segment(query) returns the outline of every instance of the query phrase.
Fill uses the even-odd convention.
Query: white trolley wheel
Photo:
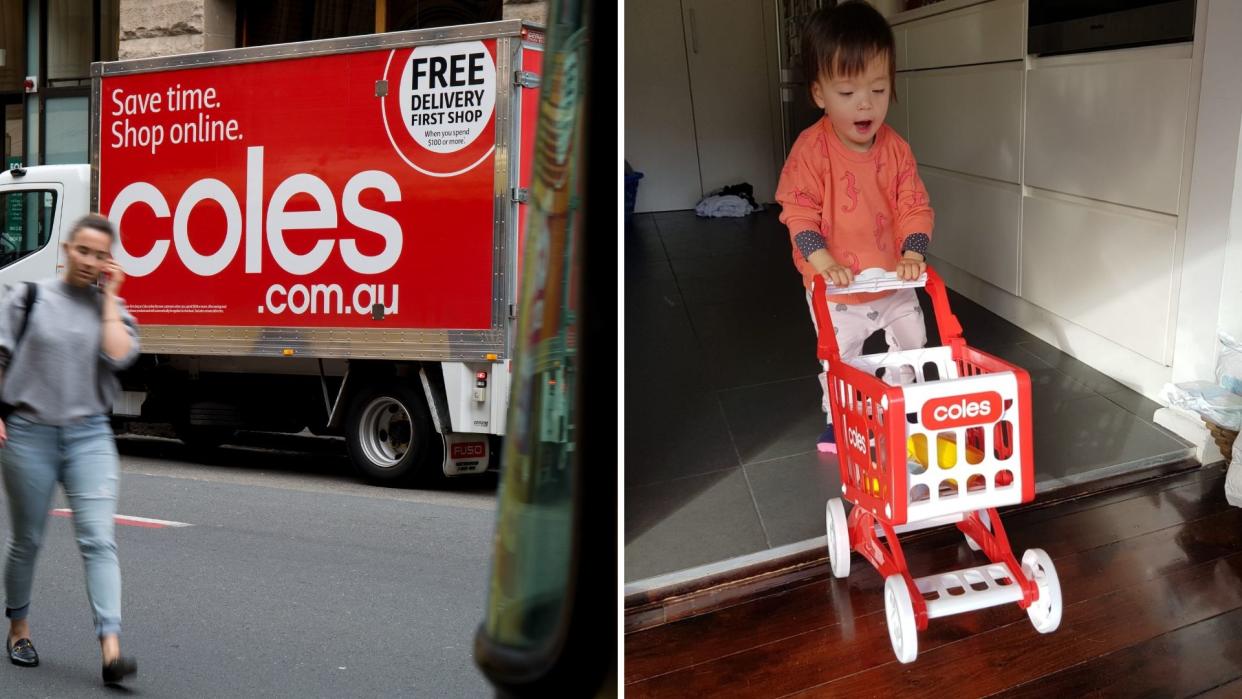
[[[827,542],[829,558],[833,575],[838,578],[845,578],[849,576],[850,568],[851,544],[850,546],[848,522],[842,502],[840,498],[832,498],[827,501],[826,508]]]
[[[909,590],[902,575],[896,574],[887,577],[885,581],[885,605],[887,625],[893,649],[898,660],[903,663],[909,663],[915,660],[918,649],[917,630],[912,601]]]
[[[1025,550],[1021,563],[1024,574],[1030,577],[1037,585],[1039,596],[1027,609],[1028,615],[1037,631],[1041,633],[1051,633],[1059,627],[1062,614],[1062,599],[1059,581],[1053,562],[1044,550],[1036,548]]]
[[[981,551],[981,548],[970,536],[966,535],[965,538],[969,548],[976,552]],[[989,517],[986,511],[978,513],[980,514],[980,518],[985,527],[990,531],[991,530]]]

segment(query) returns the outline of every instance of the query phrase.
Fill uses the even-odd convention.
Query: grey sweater
[[[14,414],[40,424],[65,425],[85,417],[109,413],[120,388],[114,372],[132,365],[140,352],[135,320],[119,298],[117,303],[121,318],[133,341],[130,352],[119,361],[108,356],[101,348],[102,291],[96,287],[73,287],[58,277],[38,282],[38,294],[19,348],[14,348],[25,311],[25,285],[20,283],[9,285],[0,305],[0,400],[14,406]]]

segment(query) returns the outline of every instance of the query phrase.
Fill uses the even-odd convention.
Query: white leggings
[[[884,330],[890,351],[917,349],[926,346],[927,339],[922,310],[914,290],[908,288],[898,290],[888,296],[868,304],[840,304],[830,302],[830,314],[840,354],[843,360],[853,359],[861,354],[865,340],[878,330]],[[820,385],[823,390],[822,405],[824,411],[830,413],[827,402],[826,372],[821,372],[819,376]],[[817,334],[819,329],[815,319],[811,293],[807,290],[806,297]]]

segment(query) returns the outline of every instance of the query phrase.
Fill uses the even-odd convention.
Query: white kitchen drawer
[[[1018,245],[1022,195],[1020,186],[971,177],[967,177],[921,165],[920,174],[929,193],[931,205],[935,213],[935,224],[930,253],[1012,294],[1018,295]]]
[[[918,69],[1022,59],[1024,55],[1024,0],[995,0],[990,2],[961,9],[902,25],[905,30],[906,69]]]
[[[1037,62],[1027,75],[1027,111],[1025,183],[1032,186],[1169,214],[1178,213],[1190,82],[1191,61],[1188,46],[1138,49]]]
[[[907,84],[905,93],[908,104],[910,143],[919,162],[941,168],[1018,184],[1021,176],[1022,88],[1025,69],[1023,62],[1011,62],[903,74]]]
[[[1174,217],[1035,191],[1023,200],[1022,249],[1022,297],[1031,302],[1157,362],[1164,362],[1171,302],[1176,224]]]

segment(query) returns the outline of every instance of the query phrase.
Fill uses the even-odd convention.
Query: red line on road
[[[186,523],[122,515],[115,515],[114,518],[115,523],[131,526],[146,528],[184,527],[190,525]],[[57,517],[68,518],[72,517],[72,511],[64,508],[59,508],[51,511],[50,514]]]

